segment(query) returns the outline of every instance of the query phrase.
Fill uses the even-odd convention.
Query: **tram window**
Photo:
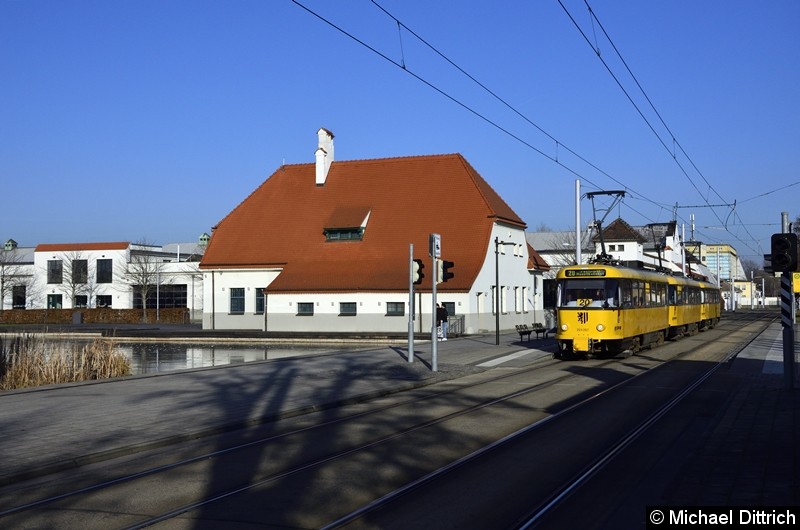
[[[560,284],[561,290],[560,292],[561,296],[560,303],[562,307],[616,307],[618,303],[617,299],[618,295],[616,280],[590,279],[572,279],[565,280]]]
[[[666,298],[665,296],[666,290],[666,285],[662,283],[653,284],[655,296],[655,305],[660,306],[664,306]]]
[[[621,308],[632,308],[632,297],[631,280],[620,280],[621,302]]]

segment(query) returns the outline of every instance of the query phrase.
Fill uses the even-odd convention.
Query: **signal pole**
[[[436,320],[436,308],[437,310],[436,295],[437,291],[436,288],[438,279],[437,276],[437,261],[441,254],[441,238],[440,234],[430,234],[429,240],[430,246],[430,253],[432,260],[432,269],[431,273],[432,279],[432,308],[431,315],[432,371],[436,372],[438,369],[438,338]]]
[[[410,244],[409,257],[409,305],[408,328],[408,351],[407,358],[409,363],[413,363],[414,351],[414,328],[413,323],[415,318],[414,295],[414,258],[413,243]]]
[[[783,349],[784,375],[785,387],[788,389],[794,389],[795,369],[794,328],[794,302],[792,288],[792,272],[783,272],[781,275],[781,289],[780,293],[781,307],[781,319],[783,330]]]
[[[788,217],[788,212],[782,212],[782,232],[771,236],[771,259],[772,267],[775,272],[781,272],[781,289],[780,293],[781,309],[781,320],[783,328],[783,346],[784,378],[786,389],[793,389],[795,374],[794,327],[794,317],[795,307],[792,286],[792,273],[800,269],[800,249],[798,249],[798,235],[791,232]]]

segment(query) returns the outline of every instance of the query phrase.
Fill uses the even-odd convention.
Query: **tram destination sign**
[[[580,277],[601,277],[606,276],[606,269],[571,269],[565,271],[565,277],[575,278]]]

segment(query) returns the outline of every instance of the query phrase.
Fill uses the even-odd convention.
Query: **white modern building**
[[[0,253],[0,281],[3,309],[64,309],[106,307],[120,309],[142,308],[143,304],[150,308],[182,307],[201,314],[203,303],[202,275],[197,267],[204,248],[204,239],[202,235],[199,243],[161,246],[123,242],[39,244],[35,247],[18,248],[15,241],[9,240]]]

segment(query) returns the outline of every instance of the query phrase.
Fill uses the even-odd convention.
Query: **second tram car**
[[[583,357],[601,355],[632,354],[647,346],[655,347],[665,341],[716,326],[720,317],[720,292],[717,286],[707,281],[668,275],[656,272],[606,264],[589,264],[562,268],[558,274],[557,310],[558,322],[556,336],[558,346],[557,357],[572,355]]]

